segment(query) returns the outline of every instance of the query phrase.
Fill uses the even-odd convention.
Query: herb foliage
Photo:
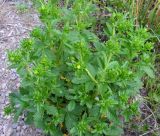
[[[133,19],[126,14],[116,13],[112,13],[111,17],[101,16],[103,18],[101,31],[96,32],[98,14],[101,10],[97,2],[89,0],[67,0],[62,3],[55,0],[51,0],[47,3],[41,1],[39,11],[41,20],[44,26],[35,28],[32,32],[30,38],[22,40],[20,48],[15,51],[11,51],[8,56],[12,63],[12,67],[16,69],[21,78],[21,85],[18,91],[10,94],[10,105],[6,111],[14,113],[15,121],[25,111],[27,114],[26,123],[34,123],[35,126],[44,130],[44,132],[54,136],[62,136],[63,134],[75,136],[98,136],[102,135],[111,136],[118,136],[123,133],[123,128],[124,122],[128,122],[132,117],[138,113],[138,103],[134,98],[138,93],[143,84],[141,79],[147,74],[149,77],[154,78],[153,68],[151,59],[153,44],[149,41],[150,35],[145,28],[135,28]],[[102,34],[105,38],[101,39]]]

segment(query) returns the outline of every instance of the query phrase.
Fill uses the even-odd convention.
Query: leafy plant
[[[116,13],[112,13],[111,17],[103,16],[102,31],[94,31],[97,26],[97,20],[98,14],[101,10],[97,2],[89,0],[78,0],[74,1],[70,0],[63,1],[63,3],[53,0],[51,0],[46,3],[41,1],[39,10],[40,18],[44,25],[43,27],[38,27],[33,30],[29,39],[24,39],[21,44],[21,47],[14,51],[9,52],[9,59],[12,63],[12,67],[16,69],[21,78],[21,86],[18,91],[10,94],[10,104],[6,111],[14,114],[16,120],[24,111],[27,113],[26,120],[27,123],[34,123],[35,126],[44,130],[44,132],[54,136],[70,135],[77,136],[100,136],[98,135],[118,136],[123,133],[123,126],[124,122],[128,122],[132,117],[138,113],[138,103],[134,98],[143,84],[141,80],[145,75],[154,78],[152,59],[152,51],[153,45],[149,40],[151,35],[143,28],[135,28],[133,19],[126,14]],[[100,38],[103,34],[107,38]]]
[[[119,0],[121,1],[114,0],[110,0],[106,2],[108,6],[109,6],[114,10],[124,12],[129,12],[136,18],[135,23],[137,25],[143,26],[147,26],[150,31],[153,32],[154,36],[158,38],[159,40],[160,34],[160,1],[158,0]]]

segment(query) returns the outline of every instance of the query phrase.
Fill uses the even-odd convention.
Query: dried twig
[[[155,121],[155,123],[154,127],[156,128],[158,125],[157,126],[157,121],[155,116],[153,112],[150,108],[146,103],[144,103],[149,110],[153,116]]]
[[[0,37],[0,41],[8,38],[14,37],[21,36],[26,33],[28,32],[25,32],[20,34],[7,36]]]
[[[160,128],[157,128],[153,129],[142,134],[139,136],[144,136],[155,131],[160,129]]]
[[[154,115],[152,114],[150,114],[150,115],[145,118],[145,119],[141,121],[141,124],[145,122],[147,120],[152,116]]]

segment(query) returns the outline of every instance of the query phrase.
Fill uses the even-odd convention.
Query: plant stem
[[[98,84],[98,83],[94,77],[92,75],[88,69],[86,68],[85,70],[89,76],[92,80],[94,82],[97,84]]]

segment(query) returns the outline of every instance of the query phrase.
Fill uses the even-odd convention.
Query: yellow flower
[[[82,68],[81,67],[78,63],[77,68],[78,69]]]

